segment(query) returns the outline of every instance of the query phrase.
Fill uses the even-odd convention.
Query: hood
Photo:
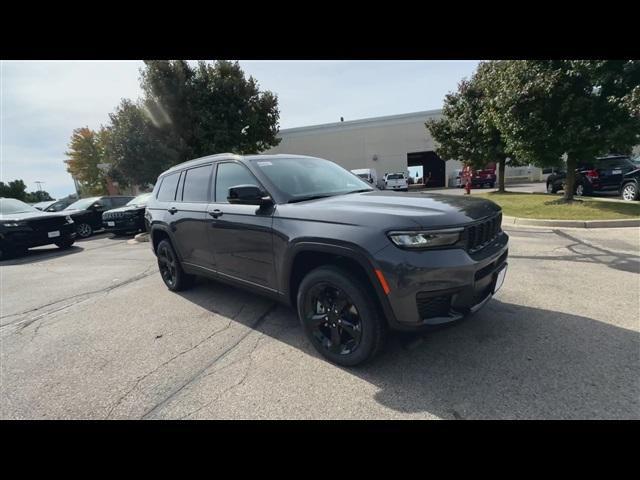
[[[112,209],[106,211],[103,213],[114,213],[139,210],[144,210],[146,207],[146,205],[132,205],[130,206],[125,206]]]
[[[436,228],[461,225],[493,215],[501,210],[495,203],[485,199],[459,195],[408,193],[400,194],[396,192],[380,191],[349,194],[290,204],[278,205],[278,216],[307,220],[311,219],[331,223],[346,223],[355,225],[379,227],[384,229],[409,228]]]
[[[14,221],[31,220],[35,220],[40,219],[61,217],[63,218],[69,215],[68,213],[63,214],[60,212],[48,212],[39,211],[35,212],[29,212],[9,214],[0,214],[0,221],[6,221],[10,220]]]

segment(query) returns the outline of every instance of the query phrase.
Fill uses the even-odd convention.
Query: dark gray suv
[[[160,175],[146,209],[153,250],[157,257],[160,272],[167,287],[175,291],[190,287],[198,274],[257,291],[296,308],[305,331],[315,348],[330,361],[350,367],[372,358],[381,348],[387,329],[416,330],[457,320],[483,306],[502,284],[506,272],[508,237],[501,229],[501,209],[489,200],[457,196],[379,191],[338,165],[320,158],[289,155],[245,155],[219,154],[179,164]]]

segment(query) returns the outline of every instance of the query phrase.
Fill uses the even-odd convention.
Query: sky
[[[74,192],[73,182],[63,162],[72,129],[86,126],[95,129],[108,123],[108,114],[113,111],[122,98],[137,99],[140,95],[139,72],[144,63],[136,61],[0,61],[0,180],[6,182],[19,178],[25,181],[28,191],[36,190],[36,181],[44,182],[41,187],[57,199]],[[246,74],[254,76],[262,90],[270,90],[278,95],[280,114],[280,129],[336,122],[343,116],[345,121],[371,117],[399,114],[441,108],[444,97],[448,92],[455,90],[459,81],[471,76],[477,66],[478,61],[239,61]]]

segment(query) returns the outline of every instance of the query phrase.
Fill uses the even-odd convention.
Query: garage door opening
[[[413,172],[413,178],[420,183],[413,183],[418,187],[430,188],[437,187],[446,187],[445,161],[432,151],[408,153],[407,156],[408,167],[410,172]]]

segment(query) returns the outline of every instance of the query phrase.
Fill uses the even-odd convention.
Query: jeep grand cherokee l
[[[62,249],[70,248],[74,243],[76,233],[74,223],[70,216],[58,213],[48,213],[38,210],[27,204],[16,199],[8,198],[0,198],[0,259],[2,260],[21,253],[25,253],[29,248],[53,244]]]
[[[193,160],[173,167],[160,175],[146,209],[152,245],[164,283],[173,292],[191,286],[195,275],[203,275],[253,290],[295,307],[308,338],[316,349],[330,361],[350,367],[372,358],[380,349],[388,329],[409,330],[455,321],[483,307],[501,285],[506,272],[508,237],[501,229],[501,209],[494,203],[484,199],[432,194],[398,194],[373,189],[369,184],[331,161],[312,157],[288,155],[245,155],[221,154]]]

